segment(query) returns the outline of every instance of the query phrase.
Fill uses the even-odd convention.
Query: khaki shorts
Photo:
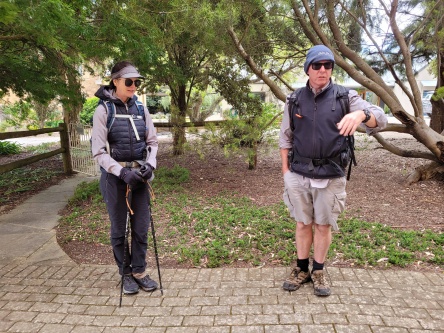
[[[321,225],[331,225],[334,230],[339,230],[337,223],[338,216],[344,211],[345,205],[346,194],[345,190],[346,186],[346,177],[330,179],[326,188],[315,188],[310,185],[310,179],[301,176],[292,172],[286,172],[284,175],[284,190],[283,199],[290,212],[290,216],[298,222],[302,222],[307,225],[314,223]]]

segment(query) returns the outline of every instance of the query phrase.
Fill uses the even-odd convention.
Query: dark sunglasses
[[[324,67],[324,69],[328,70],[333,68],[334,64],[333,62],[328,62],[324,63],[312,63],[311,66],[313,70],[320,70],[323,65]]]
[[[138,79],[137,79],[133,81],[132,79],[126,78],[125,81],[125,86],[127,87],[131,87],[133,84],[134,82],[135,87],[139,87],[141,85],[142,81]]]

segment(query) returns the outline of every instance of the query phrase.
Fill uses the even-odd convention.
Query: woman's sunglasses
[[[139,87],[141,85],[142,81],[138,79],[137,79],[133,81],[132,79],[126,78],[125,81],[125,86],[127,87],[131,87],[133,84],[134,82],[135,87]]]
[[[324,69],[328,70],[333,68],[334,63],[332,62],[328,62],[324,63],[312,63],[311,66],[313,70],[320,70],[323,65],[324,67]]]

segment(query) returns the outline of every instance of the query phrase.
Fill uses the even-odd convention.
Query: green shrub
[[[0,141],[0,155],[12,155],[19,154],[22,150],[23,146],[15,142],[4,141]]]
[[[92,97],[87,99],[83,105],[83,109],[80,113],[80,122],[83,124],[87,125],[91,125],[92,122],[92,118],[97,107],[99,100],[100,99],[96,97]]]

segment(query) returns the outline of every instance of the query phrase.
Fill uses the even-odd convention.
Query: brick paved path
[[[262,333],[297,332],[335,332],[390,333],[444,332],[444,275],[439,273],[424,273],[393,270],[382,271],[344,268],[327,268],[332,284],[332,296],[325,298],[314,297],[311,282],[292,294],[281,290],[282,279],[290,272],[285,268],[231,269],[162,269],[164,296],[158,291],[151,293],[141,292],[134,296],[125,296],[119,309],[119,278],[115,266],[78,266],[73,263],[66,265],[31,265],[10,263],[0,265],[0,332],[65,333],[113,332],[126,333],[151,333],[196,332],[213,333],[258,332]],[[157,274],[153,271],[151,276],[157,278]]]

